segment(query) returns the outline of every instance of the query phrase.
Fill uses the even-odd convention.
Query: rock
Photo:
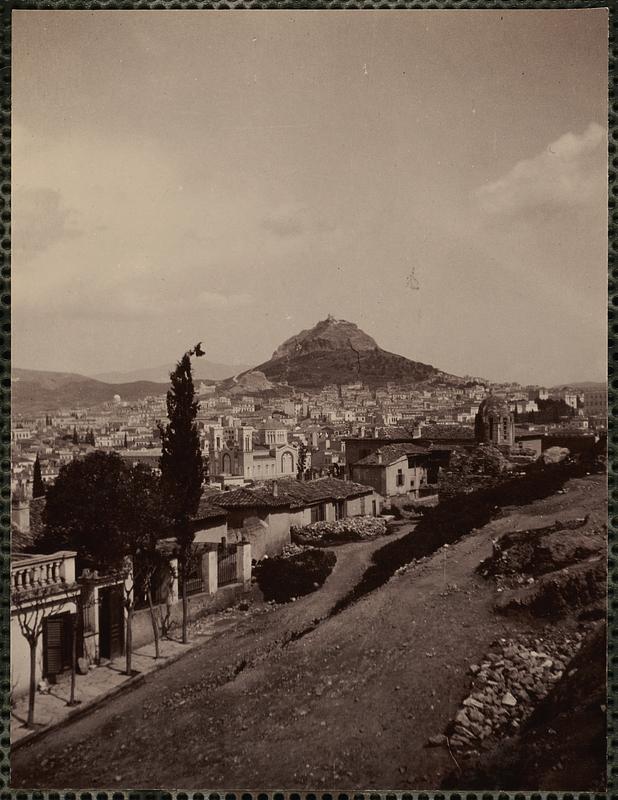
[[[424,746],[429,747],[434,747],[441,746],[447,744],[448,739],[447,739],[446,735],[442,734],[438,734],[430,737],[429,738]]]
[[[467,707],[467,715],[469,720],[477,723],[484,722],[484,715],[477,710],[474,706]]]
[[[455,722],[461,725],[466,726],[469,720],[468,715],[466,709],[460,709],[457,713],[455,717]]]
[[[481,668],[478,664],[474,664],[470,665],[469,670],[471,674],[476,675],[478,674]]]
[[[509,707],[513,707],[517,705],[517,700],[509,690],[503,696],[501,701],[503,705]]]
[[[471,696],[468,697],[463,700],[463,706],[470,706],[474,707],[478,709],[483,709],[484,707],[483,703]]]

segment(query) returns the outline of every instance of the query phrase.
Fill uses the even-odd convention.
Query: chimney
[[[275,480],[272,485],[272,494],[274,497],[278,497],[278,482]]]
[[[379,464],[381,464],[383,463],[383,457],[381,449],[376,450],[377,462]]]

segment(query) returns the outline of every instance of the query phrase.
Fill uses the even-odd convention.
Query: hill
[[[166,382],[169,378],[169,374],[174,368],[174,364],[170,363],[157,366],[125,371],[117,371],[95,374],[91,377],[97,380],[109,383],[124,383],[140,381]],[[230,365],[213,362],[203,359],[198,359],[193,365],[193,376],[195,380],[215,382],[225,380],[249,369],[248,365]]]
[[[39,411],[51,411],[60,407],[91,406],[111,400],[117,393],[124,400],[136,400],[147,396],[165,394],[169,384],[146,381],[138,381],[116,384],[107,383],[78,374],[13,368],[12,373],[12,406],[15,413],[27,414]]]
[[[271,381],[306,389],[318,389],[329,384],[340,384],[361,381],[370,386],[380,386],[390,382],[417,383],[435,379],[451,377],[430,365],[418,362],[384,350],[368,335],[358,328],[356,324],[330,316],[325,320],[318,322],[313,328],[303,331],[287,340],[274,351],[271,359],[255,368]]]

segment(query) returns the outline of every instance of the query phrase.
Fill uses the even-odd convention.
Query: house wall
[[[368,486],[372,486],[377,493],[383,496],[387,496],[386,470],[384,466],[378,465],[350,465],[350,479],[355,482]]]
[[[194,620],[213,612],[221,610],[231,605],[241,597],[251,594],[254,589],[248,589],[241,583],[220,587],[214,596],[206,592],[189,596],[188,601],[188,608],[189,620]],[[154,641],[150,612],[146,607],[135,612],[133,618],[133,648],[135,649]],[[182,624],[182,601],[177,601],[171,606],[170,621],[172,630],[179,630]],[[162,603],[155,606],[155,611],[159,619],[167,613],[166,605]]]
[[[251,555],[252,559],[258,560],[264,557],[264,555],[272,556],[280,553],[285,545],[291,543],[290,528],[290,514],[287,509],[283,511],[278,512],[272,511],[265,519],[268,526],[265,530],[251,530],[247,532],[247,537],[251,545]]]
[[[29,692],[30,668],[30,648],[28,642],[21,632],[17,611],[13,610],[11,617],[10,643],[11,651],[11,691],[15,697],[22,696]],[[46,616],[53,614],[59,614],[67,612],[76,613],[76,602],[67,601],[66,603],[50,604]],[[36,683],[41,680],[43,673],[43,635],[42,632],[37,643],[36,656]]]
[[[351,479],[356,482],[373,487],[377,494],[383,497],[390,497],[402,495],[409,495],[417,498],[421,484],[427,482],[427,470],[425,466],[416,465],[408,467],[408,457],[404,457],[393,463],[386,465],[351,465]],[[400,468],[403,475],[403,483],[398,485],[397,478]]]
[[[227,522],[224,518],[220,523],[206,526],[200,528],[196,531],[194,541],[197,543],[207,543],[205,542],[219,544],[224,536],[227,540],[228,530]]]
[[[309,506],[306,507],[290,513],[290,525],[294,525],[300,527],[311,524],[311,511]]]
[[[375,501],[376,505],[376,516],[381,513],[383,502],[382,498],[376,491],[363,497],[354,498],[347,500],[346,512],[347,516],[359,516],[364,515],[368,516],[373,514],[373,507],[372,502]]]

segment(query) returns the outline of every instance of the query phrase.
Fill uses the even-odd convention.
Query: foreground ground
[[[470,688],[469,664],[480,661],[496,639],[528,634],[543,638],[545,623],[526,615],[496,615],[497,584],[475,574],[480,561],[492,553],[492,538],[507,530],[537,528],[557,520],[590,514],[592,524],[605,520],[605,489],[602,475],[570,481],[565,495],[556,495],[521,509],[510,510],[499,519],[409,569],[333,617],[328,611],[359,579],[378,543],[348,545],[337,549],[338,566],[326,585],[312,596],[272,610],[257,607],[237,617],[236,627],[211,639],[168,668],[148,677],[143,685],[42,740],[21,747],[12,757],[13,787],[72,789],[127,787],[137,788],[260,790],[270,789],[437,788],[454,767],[454,755],[445,747],[425,748],[428,738],[445,730]],[[545,772],[550,790],[561,782],[553,769]],[[565,630],[583,626],[572,616],[559,623]]]

